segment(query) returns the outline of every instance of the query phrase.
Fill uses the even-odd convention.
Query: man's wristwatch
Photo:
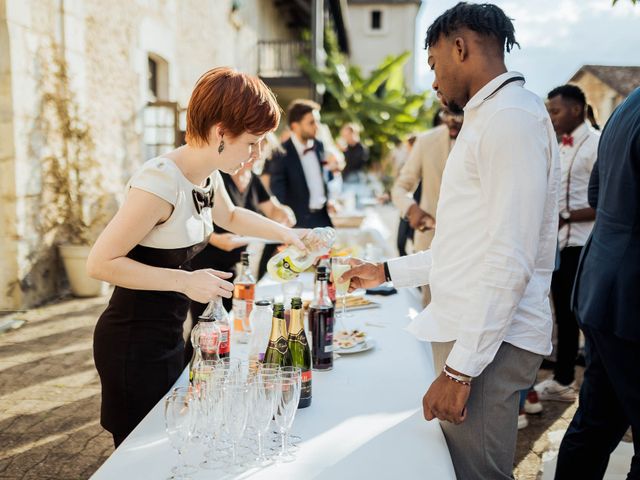
[[[387,261],[383,262],[383,266],[385,279],[386,282],[390,282],[392,281]]]
[[[571,213],[568,211],[564,211],[560,213],[560,217],[566,222],[568,223],[570,219]]]

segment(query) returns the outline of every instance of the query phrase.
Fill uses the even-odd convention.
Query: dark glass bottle
[[[302,301],[300,297],[294,297],[291,301],[291,316],[288,339],[288,346],[292,361],[292,366],[301,368],[302,372],[302,378],[301,393],[298,408],[303,408],[307,407],[311,404],[312,392],[311,352],[304,328],[302,305]]]
[[[318,264],[317,271],[321,268],[325,268],[329,274],[328,281],[328,295],[335,306],[336,300],[336,291],[331,272],[331,260],[329,255],[324,255],[326,256],[322,256]]]
[[[328,284],[329,273],[324,269],[319,269],[316,274],[316,279],[314,297],[309,309],[309,328],[312,339],[312,364],[314,370],[329,370],[333,368],[333,340],[334,318],[334,306],[328,294]]]
[[[288,346],[286,326],[284,316],[284,305],[281,303],[275,303],[273,309],[272,326],[268,346],[264,358],[264,363],[270,363],[277,364],[281,366],[291,366],[292,362]]]

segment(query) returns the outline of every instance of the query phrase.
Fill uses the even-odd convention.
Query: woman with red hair
[[[280,109],[271,90],[258,78],[222,67],[210,70],[198,80],[188,105],[187,116],[186,145],[146,162],[129,180],[125,202],[93,246],[87,265],[89,275],[116,285],[108,307],[98,321],[94,335],[94,359],[102,384],[101,425],[112,433],[116,448],[172,386],[183,370],[183,325],[191,300],[204,303],[216,297],[232,297],[233,285],[227,281],[229,273],[208,269],[190,271],[189,260],[206,246],[213,229],[212,223],[240,235],[256,236],[304,247],[300,240],[303,231],[287,228],[256,213],[234,206],[224,188],[218,171],[231,174],[260,156],[260,145],[264,136],[276,128],[280,119]]]

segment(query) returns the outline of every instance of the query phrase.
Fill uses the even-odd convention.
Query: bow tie
[[[209,193],[204,193],[200,191],[194,189],[192,192],[192,196],[196,210],[199,215],[204,208],[209,208],[213,207],[214,190],[211,186]]]
[[[315,151],[315,149],[312,145],[312,147],[305,148],[303,151],[303,155],[305,155],[309,152]]]
[[[563,135],[561,141],[563,146],[568,146],[573,147],[574,140],[572,136],[567,135]]]

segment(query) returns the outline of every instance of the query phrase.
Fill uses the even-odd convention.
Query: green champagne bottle
[[[303,408],[308,407],[311,403],[312,393],[311,380],[311,352],[304,329],[302,305],[302,301],[300,297],[293,297],[291,300],[291,308],[288,341],[288,346],[292,361],[292,366],[301,368],[302,372],[302,376],[301,393],[298,408]]]
[[[277,364],[281,366],[291,366],[292,362],[290,353],[288,347],[286,325],[284,315],[284,307],[283,303],[275,303],[273,310],[272,327],[268,345],[263,362]]]

